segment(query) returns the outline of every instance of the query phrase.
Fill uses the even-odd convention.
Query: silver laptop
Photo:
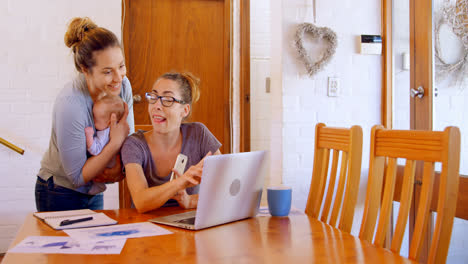
[[[184,213],[155,218],[148,221],[156,223],[168,225],[194,230],[202,229],[255,216],[258,211],[261,199],[262,191],[266,170],[266,151],[251,152],[210,156],[205,159],[200,186],[197,210]]]

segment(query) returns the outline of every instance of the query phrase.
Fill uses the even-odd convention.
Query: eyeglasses
[[[154,93],[149,92],[145,94],[145,96],[147,100],[150,104],[153,104],[160,100],[162,105],[166,107],[168,107],[172,106],[174,102],[176,102],[180,104],[184,104],[186,103],[182,100],[179,100],[173,97],[169,96],[158,96],[158,95]]]

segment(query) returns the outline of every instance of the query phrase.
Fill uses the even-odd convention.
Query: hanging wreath
[[[330,29],[326,27],[318,27],[310,23],[303,23],[299,25],[295,35],[294,43],[300,59],[302,60],[305,65],[308,75],[312,76],[316,73],[321,70],[329,63],[336,51],[337,45],[337,37],[335,32]],[[314,62],[310,57],[309,53],[305,49],[303,45],[303,38],[306,33],[311,35],[312,38],[319,40],[326,40],[328,44],[326,50],[320,55],[318,60]]]
[[[454,76],[455,86],[463,87],[464,82],[468,75],[468,0],[458,0],[455,6],[450,5],[450,1],[445,1],[441,14],[439,14],[435,24],[435,55],[436,77],[436,81],[440,82],[450,76]],[[448,63],[443,58],[440,45],[440,27],[445,24],[449,25],[453,32],[460,40],[463,45],[463,51],[461,56],[455,63]]]

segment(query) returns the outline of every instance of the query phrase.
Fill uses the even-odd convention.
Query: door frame
[[[250,49],[250,0],[240,0],[240,76],[240,94],[239,98],[240,102],[240,144],[239,148],[240,152],[247,152],[251,150],[250,125]]]

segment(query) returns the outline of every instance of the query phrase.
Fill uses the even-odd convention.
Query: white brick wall
[[[315,126],[318,122],[322,122],[329,126],[349,127],[355,124],[363,126],[364,139],[368,139],[371,126],[380,123],[381,67],[381,56],[359,54],[358,36],[362,34],[380,34],[380,2],[364,0],[354,1],[317,1],[316,10],[317,18],[313,17],[313,1],[298,1],[283,2],[283,76],[282,88],[283,112],[283,183],[293,186],[293,202],[296,207],[304,209],[308,194],[312,170]],[[303,64],[299,60],[293,45],[293,38],[298,24],[304,22],[310,22],[320,27],[325,26],[331,28],[338,36],[338,47],[332,60],[323,70],[312,77],[306,76]],[[339,77],[341,86],[341,92],[339,97],[327,97],[328,77]],[[360,193],[365,193],[368,163],[368,156],[369,140],[364,140],[363,153],[363,175]],[[358,208],[353,233],[357,234],[364,198],[362,194],[358,200]],[[310,50],[320,51],[320,47],[312,49],[311,39],[307,39],[305,45]]]
[[[24,149],[26,153],[22,156],[0,144],[0,170],[4,176],[0,186],[0,252],[5,252],[27,214],[35,211],[34,185],[42,156],[48,146],[50,134],[52,106],[57,93],[75,72],[70,51],[63,42],[67,24],[73,16],[88,16],[101,26],[107,27],[120,37],[121,0],[107,0],[97,1],[85,0],[81,1],[63,0],[36,1],[30,0],[1,0],[0,5],[0,34],[2,38],[0,45],[0,116],[2,116],[0,124],[0,136]],[[117,184],[112,184],[105,193],[105,208],[118,208],[118,193]]]

